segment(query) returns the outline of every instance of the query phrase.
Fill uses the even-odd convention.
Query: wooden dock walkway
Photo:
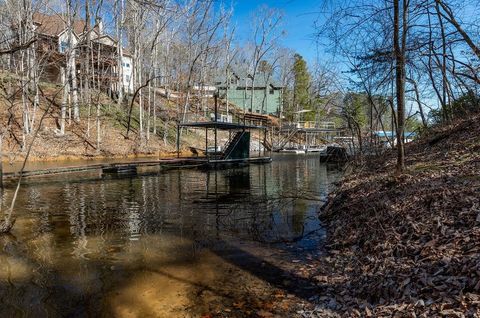
[[[271,157],[253,157],[255,158],[220,160],[207,160],[207,158],[181,158],[163,159],[142,161],[107,163],[100,163],[72,166],[57,167],[45,169],[23,171],[22,177],[26,178],[73,173],[89,172],[93,172],[97,171],[103,174],[127,174],[136,173],[138,168],[145,167],[158,167],[165,170],[180,169],[185,169],[206,168],[204,169],[219,168],[234,165],[256,163],[266,163],[271,162]],[[20,178],[20,172],[3,172],[3,180],[10,180]]]

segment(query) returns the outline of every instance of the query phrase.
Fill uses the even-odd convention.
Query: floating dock
[[[53,168],[23,171],[22,176],[24,178],[47,176],[75,173],[84,173],[86,172],[99,173],[103,175],[133,175],[137,173],[138,169],[149,168],[159,171],[165,170],[186,169],[218,169],[251,164],[261,164],[271,162],[271,157],[257,157],[253,158],[218,160],[208,160],[205,158],[179,158],[152,160],[148,161],[124,162],[97,164],[91,164]],[[20,177],[20,172],[7,172],[3,174],[4,180],[12,180]]]

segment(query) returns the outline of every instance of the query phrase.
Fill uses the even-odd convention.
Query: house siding
[[[63,20],[56,16],[37,14],[35,24],[37,37],[38,41],[35,44],[37,55],[41,57],[42,67],[41,79],[46,81],[58,83],[62,83],[62,72],[64,72],[66,67],[66,53],[70,47],[75,47],[75,58],[77,77],[81,74],[84,66],[82,61],[93,56],[95,60],[87,74],[92,82],[95,81],[95,85],[101,84],[101,89],[106,89],[109,93],[116,92],[123,86],[124,90],[129,93],[133,93],[133,83],[132,78],[133,61],[131,57],[126,55],[122,56],[123,79],[118,79],[118,65],[117,42],[111,37],[95,27],[90,34],[92,53],[87,55],[85,43],[86,39],[85,34],[82,33],[86,23],[82,20],[74,21],[72,36],[71,41],[69,41],[69,33]]]
[[[281,89],[274,89],[273,94],[271,94],[269,90],[264,88],[255,88],[253,92],[253,108],[252,105],[252,91],[249,87],[246,91],[244,87],[228,87],[228,101],[240,108],[245,108],[246,111],[250,112],[268,114],[279,114],[281,103]],[[227,96],[225,88],[219,88],[220,97],[226,99]]]

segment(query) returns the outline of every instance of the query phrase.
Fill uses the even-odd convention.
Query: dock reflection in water
[[[22,187],[17,205],[17,224],[11,236],[0,236],[0,316],[80,316],[101,314],[119,316],[174,316],[187,312],[199,314],[212,309],[207,304],[217,298],[221,301],[229,297],[229,289],[248,282],[233,272],[233,266],[249,272],[259,280],[269,281],[254,269],[250,270],[248,263],[236,262],[250,253],[233,247],[255,241],[261,253],[295,240],[297,246],[307,249],[315,249],[323,236],[317,217],[318,208],[341,173],[320,164],[317,156],[303,156],[287,155],[275,157],[273,163],[219,171],[170,171],[153,175],[130,178],[95,180],[72,180],[68,177],[31,181]],[[3,206],[11,200],[12,190],[6,189]]]

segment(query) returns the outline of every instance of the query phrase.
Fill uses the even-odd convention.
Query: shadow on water
[[[96,180],[68,180],[61,178],[25,185],[20,194],[17,226],[11,236],[0,236],[0,313],[4,316],[15,315],[38,316],[80,316],[101,314],[118,316],[161,315],[169,316],[185,312],[200,314],[214,310],[219,305],[242,298],[251,307],[258,302],[258,295],[251,292],[252,286],[274,287],[307,301],[317,290],[315,284],[291,271],[284,263],[318,252],[324,233],[317,217],[318,207],[340,175],[340,171],[327,169],[316,157],[279,156],[271,165],[254,165],[236,169],[206,172],[194,171],[174,171],[132,178]],[[7,190],[3,203],[10,201],[11,191]]]

